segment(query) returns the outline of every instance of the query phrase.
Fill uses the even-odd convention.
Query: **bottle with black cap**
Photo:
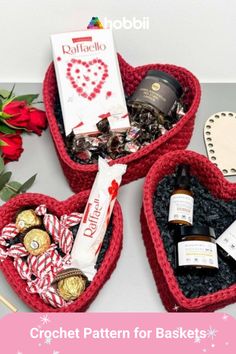
[[[192,225],[193,221],[193,210],[194,202],[193,193],[191,190],[191,186],[189,169],[189,165],[182,164],[177,167],[175,183],[175,187],[173,191],[170,199],[169,212],[168,223],[176,225]]]

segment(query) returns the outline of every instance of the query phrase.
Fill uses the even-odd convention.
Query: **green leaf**
[[[15,84],[14,84],[7,98],[8,99],[10,99],[15,96],[14,95]]]
[[[4,170],[5,167],[3,158],[0,156],[0,176]]]
[[[10,93],[10,91],[2,89],[0,91],[0,97],[4,99],[7,99],[9,97]]]
[[[0,192],[0,198],[5,202],[6,202],[13,197],[15,197],[17,194],[17,192],[16,192],[12,189],[7,186],[5,186]],[[11,181],[9,184],[10,186]]]
[[[17,131],[11,128],[7,125],[2,125],[4,124],[0,125],[0,132],[4,133],[5,134],[15,134],[16,132]]]
[[[7,146],[9,145],[5,142],[1,140],[0,141],[0,147],[3,146]]]
[[[37,174],[34,175],[30,178],[20,187],[19,192],[23,193],[27,191],[33,184],[35,181]]]
[[[12,190],[13,192],[18,193],[19,193],[20,189],[22,186],[22,184],[16,181],[12,181],[8,183],[4,186]]]
[[[7,183],[4,188],[0,191],[0,197],[3,201],[7,201],[19,193],[20,192],[18,192],[21,186],[21,184],[20,183],[16,181],[12,181],[12,182]]]
[[[12,173],[13,172],[7,172],[5,173],[0,176],[0,190],[2,190],[6,184],[7,183],[8,183],[11,177]]]
[[[29,105],[33,103],[33,101],[39,97],[39,94],[30,94],[26,95],[23,95],[14,97],[12,101],[26,101]]]

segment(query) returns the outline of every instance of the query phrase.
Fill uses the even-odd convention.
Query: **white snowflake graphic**
[[[201,342],[201,338],[197,336],[196,336],[194,340],[194,343],[200,343]]]
[[[50,321],[50,320],[47,314],[42,316],[41,315],[40,319],[43,324],[44,325],[48,324]]]
[[[212,339],[212,340],[216,337],[216,333],[219,331],[215,329],[210,326],[208,330],[207,331],[207,337]]]
[[[18,351],[17,350],[17,354],[24,354],[22,352]]]
[[[60,352],[59,351],[55,351],[54,349],[53,354],[60,354]]]
[[[45,340],[45,344],[48,345],[50,345],[52,341],[52,338],[51,337],[47,337]]]
[[[211,347],[214,348],[215,346],[215,344],[211,344]]]
[[[205,349],[202,350],[204,353],[207,352],[207,349],[203,348]]]
[[[227,320],[229,316],[225,314],[224,314],[222,318],[225,322]]]
[[[176,304],[173,308],[173,310],[177,312],[179,310],[179,306],[177,305]]]

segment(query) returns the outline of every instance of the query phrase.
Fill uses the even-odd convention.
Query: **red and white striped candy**
[[[5,241],[6,240],[0,237],[0,244],[1,246],[5,246],[6,247],[7,246],[7,242]]]
[[[69,254],[64,257],[62,259],[63,266],[66,265],[70,265],[71,263],[71,255]]]
[[[26,290],[30,293],[38,293],[39,295],[43,300],[45,302],[49,304],[54,307],[60,307],[65,306],[67,305],[65,301],[61,298],[54,288],[51,286],[54,276],[52,273],[48,273],[45,277],[41,279],[39,278],[34,281],[32,281],[28,282],[28,287]]]
[[[73,234],[68,228],[73,226],[79,224],[82,218],[83,214],[75,212],[68,215],[63,215],[60,220],[56,216],[51,214],[47,214],[47,209],[45,205],[41,205],[35,209],[36,215],[44,215],[43,223],[45,227],[48,232],[53,238],[55,242],[59,243],[59,246],[65,254],[69,254],[72,248],[73,244]]]
[[[40,278],[44,277],[46,275],[51,272],[53,275],[57,274],[61,269],[62,271],[64,263],[62,258],[59,254],[55,249],[56,245],[52,245],[45,253],[40,256],[34,256],[32,255],[28,257],[28,262],[31,272],[36,276]]]
[[[62,228],[59,242],[59,246],[65,254],[69,254],[71,250],[73,245],[73,241],[74,241],[72,232],[68,229],[66,228]]]
[[[11,223],[7,225],[2,229],[1,237],[3,237],[5,239],[11,239],[11,238],[16,236],[19,232],[19,231],[16,226],[15,224]]]
[[[28,257],[28,263],[32,273],[37,277],[42,278],[43,276],[51,271],[52,263],[52,252],[56,246],[54,245],[52,245],[46,252],[39,256],[35,256],[31,255]]]
[[[7,258],[8,254],[8,253],[1,248],[0,249],[0,262],[2,262]]]
[[[46,205],[43,204],[39,206],[35,209],[35,213],[40,216],[42,216],[46,214],[47,210]]]
[[[14,265],[20,276],[23,279],[31,280],[31,274],[30,269],[25,261],[24,261],[20,258],[15,258],[14,261]]]
[[[49,214],[45,214],[44,219],[43,218],[44,225],[46,229],[52,236],[55,242],[59,242],[61,233],[61,225],[59,220],[55,215]]]
[[[40,294],[40,296],[43,300],[46,304],[47,303],[56,308],[60,308],[64,306],[68,305],[58,294],[56,290],[52,287],[51,286],[48,290]]]
[[[44,224],[46,229],[52,236],[55,241],[55,242],[59,243],[59,246],[65,254],[69,254],[73,245],[73,235],[71,231],[60,222],[58,218],[54,215],[50,214],[46,214],[44,217]],[[73,217],[73,226],[75,221]]]
[[[68,228],[76,225],[80,223],[82,219],[83,215],[83,214],[75,212],[72,213],[68,215],[63,215],[60,220],[63,225]]]
[[[24,248],[23,244],[19,243],[18,244],[12,245],[8,250],[8,256],[16,258],[17,257],[23,257],[28,255],[29,254],[25,247]]]
[[[31,293],[40,293],[47,290],[50,287],[53,280],[54,276],[52,273],[48,273],[47,275],[42,278],[36,278],[36,279],[32,281],[28,281],[28,286],[27,291]]]
[[[7,244],[5,240],[8,240],[15,237],[19,232],[19,231],[16,227],[16,225],[11,223],[11,224],[6,225],[2,230],[0,238],[0,244],[4,246],[7,246]]]

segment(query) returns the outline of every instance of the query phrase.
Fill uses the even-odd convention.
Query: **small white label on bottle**
[[[171,196],[170,201],[169,211],[169,215],[168,222],[177,220],[187,222],[191,224],[193,223],[193,207],[194,201],[193,197],[185,194],[175,194]]]
[[[178,260],[179,266],[208,266],[218,268],[217,247],[215,243],[206,241],[183,241],[178,243]]]
[[[217,244],[234,259],[236,260],[236,221],[234,221],[223,233],[217,240]]]

